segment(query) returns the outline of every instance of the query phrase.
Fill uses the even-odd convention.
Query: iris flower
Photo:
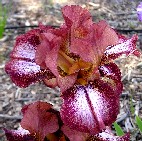
[[[61,118],[64,124],[73,130],[94,135],[98,134],[106,129],[106,127],[110,127],[116,119],[119,112],[119,98],[123,88],[120,71],[118,67],[114,62],[114,60],[123,54],[129,55],[133,54],[139,57],[140,53],[136,48],[137,35],[134,35],[129,39],[118,33],[108,25],[106,21],[101,21],[97,23],[93,23],[91,15],[88,10],[81,8],[83,7],[72,5],[74,6],[66,6],[62,8],[62,12],[65,22],[59,28],[55,28],[47,26],[44,26],[40,24],[38,29],[31,30],[23,35],[17,37],[13,51],[11,53],[10,58],[5,67],[6,72],[10,75],[12,81],[19,87],[26,87],[33,83],[40,81],[44,81],[47,86],[52,87],[58,86],[60,88],[63,101],[60,112]]]

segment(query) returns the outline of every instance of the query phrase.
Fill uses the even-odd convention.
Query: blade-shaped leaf
[[[142,121],[139,116],[136,116],[136,123],[138,126],[141,133],[142,131]]]
[[[113,123],[117,136],[123,136],[124,134],[124,133],[121,127],[115,122]]]

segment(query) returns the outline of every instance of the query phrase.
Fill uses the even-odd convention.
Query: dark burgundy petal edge
[[[69,138],[70,141],[129,141],[130,139],[130,133],[126,133],[125,135],[121,136],[116,136],[113,134],[111,129],[109,128],[111,127],[105,127],[110,129],[109,130],[107,129],[96,135],[91,135],[87,133],[76,131],[78,130],[74,130],[65,125],[64,124],[61,128],[61,129],[65,135]]]
[[[26,87],[35,82],[43,80],[44,78],[49,79],[55,77],[49,69],[43,69],[41,70],[40,66],[35,63],[35,54],[37,47],[40,43],[39,35],[42,31],[43,33],[42,29],[35,29],[30,31],[25,34],[21,35],[17,37],[15,45],[13,51],[12,51],[10,56],[10,60],[6,63],[5,68],[6,73],[11,77],[11,79],[17,86],[22,87]],[[44,28],[46,28],[45,26]],[[47,28],[48,30],[48,27]]]
[[[130,133],[126,133],[125,135],[121,136],[114,136],[112,132],[107,130],[103,131],[103,132],[98,134],[94,136],[92,136],[92,138],[96,138],[96,141],[129,141],[130,139]]]
[[[62,122],[63,120],[64,124],[75,130],[77,130],[81,132],[91,133],[92,134],[96,134],[102,131],[106,126],[110,126],[116,119],[117,116],[119,112],[119,98],[117,94],[113,89],[110,84],[102,80],[98,79],[84,86],[78,85],[74,85],[73,87],[62,93],[63,103],[61,107],[61,111],[60,111]]]
[[[101,77],[103,80],[106,80],[106,82],[110,83],[115,92],[118,94],[119,97],[120,95],[121,94],[123,89],[123,85],[121,81],[121,74],[120,70],[116,64],[111,62],[108,63],[104,64],[105,65],[100,65],[99,70]]]
[[[11,77],[11,79],[17,86],[25,88],[26,87],[33,83],[35,83],[35,82],[43,80],[44,78],[49,79],[56,77],[50,72],[52,71],[45,69],[47,70],[41,70],[39,65],[38,65],[34,62],[29,62],[29,61],[13,59],[14,60],[10,60],[5,66],[5,70],[7,74]]]
[[[5,131],[5,135],[6,135],[8,141],[36,141],[36,137],[34,135],[30,134],[28,130],[22,129],[22,128],[18,130],[9,130],[5,128],[3,130]]]
[[[103,53],[105,54],[102,59],[102,62],[105,62],[106,60],[115,59],[122,55],[122,54],[126,54],[127,56],[131,54],[133,54],[139,57],[141,53],[136,49],[136,41],[138,40],[138,36],[137,35],[133,35],[132,38],[128,39],[124,36],[119,34],[118,33],[119,39],[119,44],[118,44],[114,46],[109,46],[107,47],[105,52]]]

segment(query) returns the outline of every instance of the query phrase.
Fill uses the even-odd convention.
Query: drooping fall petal
[[[22,60],[14,59],[13,59],[7,63],[5,67],[7,73],[10,75],[11,79],[17,86],[22,87],[26,87],[33,83],[34,82],[42,80],[45,78],[51,79],[50,78],[54,77],[54,76],[51,72],[50,70],[41,70],[39,65],[38,65],[34,62]]]
[[[10,55],[10,58],[13,59],[20,59],[32,61],[35,61],[35,52],[37,48],[37,45],[41,44],[40,43],[39,36],[37,35],[41,32],[40,29],[36,29],[28,31],[26,34],[21,35],[16,38],[16,42],[14,47]]]
[[[115,63],[109,63],[102,65],[99,67],[99,71],[101,76],[101,79],[106,82],[109,83],[115,92],[116,94],[117,92],[118,98],[122,92],[123,88],[123,85],[121,81],[121,73],[118,67]]]
[[[12,130],[4,129],[5,133],[6,136],[8,141],[36,141],[36,137],[33,135],[29,133],[29,131],[22,128],[21,128],[17,130]]]
[[[120,70],[116,64],[111,62],[112,63],[107,63],[103,65],[100,66],[99,69],[101,76],[104,77],[104,76],[109,77],[110,76],[114,78],[114,79],[121,80],[121,74]]]
[[[99,135],[92,136],[92,139],[96,138],[95,139],[95,141],[129,141],[130,139],[130,134],[128,133],[124,134],[126,135],[120,136],[116,136],[111,132],[107,129],[106,130],[98,134]],[[87,141],[91,141],[91,137],[90,139]]]
[[[119,44],[118,44],[114,46],[109,46],[107,47],[105,53],[104,51],[105,56],[103,56],[102,60],[105,61],[105,60],[114,59],[118,58],[120,55],[125,54],[128,56],[129,54],[133,54],[137,56],[140,56],[140,52],[136,49],[136,42],[138,38],[138,36],[137,35],[133,35],[132,38],[128,39],[124,36],[120,35],[119,36]]]
[[[61,129],[66,136],[71,140],[69,141],[129,141],[130,139],[130,134],[128,133],[124,134],[126,135],[120,136],[115,136],[112,132],[110,128],[109,130],[107,129],[111,127],[105,127],[107,128],[106,130],[101,132],[101,133],[95,135],[87,134],[89,133],[80,132],[76,130],[74,130],[65,125],[63,125]]]
[[[58,119],[57,115],[56,115],[54,110],[52,109],[52,105],[48,103],[44,102],[37,101],[37,102],[27,105],[22,108],[23,118],[21,122],[22,129],[23,128],[27,130],[32,134],[35,134],[37,139],[41,141],[43,141],[46,135],[49,135],[47,134],[55,132],[57,131],[59,127],[58,123]]]
[[[41,32],[40,29],[34,29],[36,30],[32,30],[25,34],[18,37],[17,37],[14,49],[13,50],[11,53],[10,57],[10,61],[6,64],[5,69],[5,70],[10,76],[12,81],[18,86],[22,87],[26,87],[32,83],[38,81],[39,81],[45,78],[53,78],[54,76],[48,68],[46,69],[40,69],[40,66],[35,63],[35,54],[37,47],[40,43],[39,36],[37,35]]]
[[[94,82],[90,82],[87,86],[76,85],[66,91],[62,94],[63,99],[63,103],[61,109],[61,117],[64,123],[71,128],[79,131],[94,134],[96,134],[103,130],[107,126],[111,125],[116,119],[117,115],[119,111],[119,99],[117,95],[114,91],[110,84],[107,83],[101,80],[95,80]]]

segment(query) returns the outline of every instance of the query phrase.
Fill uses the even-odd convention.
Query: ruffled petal
[[[57,68],[58,64],[57,66],[58,53],[60,48],[60,38],[55,38],[51,44],[55,47],[52,48],[52,50],[50,50],[46,56],[45,61],[47,68],[49,68],[53,74],[57,77],[59,75],[58,70],[58,66]]]
[[[100,53],[98,52],[104,53],[105,49],[109,46],[118,44],[119,43],[119,39],[117,33],[110,27],[106,21],[101,21],[97,23],[95,23],[93,24],[94,36],[93,34],[94,39],[93,37],[94,41],[94,51],[96,51],[97,49],[98,53]]]
[[[49,68],[54,75],[57,76],[59,75],[57,67],[58,52],[59,52],[61,41],[60,43],[61,39],[60,37],[53,34],[53,30],[51,31],[50,31],[46,33],[44,33],[40,35],[41,39],[41,44],[38,46],[36,54],[36,62],[37,64],[46,68]]]
[[[55,113],[57,112],[52,109],[52,105],[48,103],[44,102],[37,101],[37,102],[27,105],[22,108],[23,118],[21,122],[22,129],[23,128],[27,130],[32,134],[35,134],[37,139],[41,141],[43,141],[46,135],[50,134],[48,133],[53,133],[57,131],[59,128],[58,122],[58,118],[56,114]]]
[[[69,49],[70,52],[80,56],[80,57],[84,56],[85,57],[83,58],[85,61],[87,60],[87,61],[90,60],[90,54],[92,58],[92,54],[91,54],[93,50],[91,50],[92,46],[88,40],[87,41],[84,39],[88,38],[87,39],[91,37],[92,34],[89,33],[92,31],[91,27],[93,23],[92,20],[90,13],[86,10],[79,6],[66,6],[62,8],[62,10],[63,16],[65,20],[65,24],[68,28],[70,32],[69,37],[70,38],[69,40],[70,44]],[[87,55],[88,56],[88,60],[84,59]],[[84,53],[88,53],[86,54],[84,55]]]
[[[81,7],[76,5],[72,5],[70,6],[65,6],[62,8],[62,12],[65,22],[65,24],[69,27],[70,27],[74,24],[76,24],[76,26],[78,26],[83,24],[85,25],[89,20],[89,22],[92,21],[91,15],[89,11],[85,9],[84,9]]]
[[[115,121],[119,111],[119,99],[117,95],[113,90],[113,88],[111,88],[111,85],[101,80],[95,80],[94,82],[90,82],[89,84],[85,86],[77,85],[69,89],[62,94],[63,102],[60,113],[61,113],[61,117],[64,123],[71,128],[79,131],[94,134],[96,134],[105,129],[105,126],[109,126],[110,125]]]
[[[95,23],[91,25],[90,26],[87,30],[86,28],[86,36],[84,36],[81,38],[77,38],[75,34],[74,36],[74,33],[71,33],[71,42],[70,51],[80,56],[84,61],[91,62],[97,66],[98,66],[103,55],[105,51],[108,46],[115,45],[117,44],[119,40],[118,41],[118,36],[114,30],[104,21],[102,21],[100,22],[95,24]],[[71,29],[74,30],[76,29]]]

